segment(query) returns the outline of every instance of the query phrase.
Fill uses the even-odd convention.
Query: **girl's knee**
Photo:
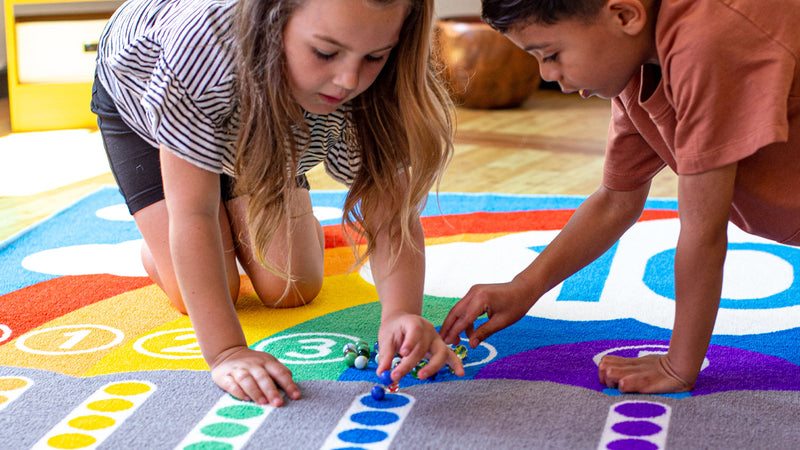
[[[292,308],[302,306],[308,304],[318,295],[321,290],[322,284],[322,279],[317,282],[299,281],[292,282],[288,286],[284,283],[280,283],[263,290],[257,290],[259,297],[264,305],[273,308]]]

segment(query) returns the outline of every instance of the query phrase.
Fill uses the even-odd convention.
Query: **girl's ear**
[[[642,0],[608,0],[604,8],[605,12],[608,16],[620,30],[629,35],[638,35],[641,31],[645,29],[648,22],[648,10]]]

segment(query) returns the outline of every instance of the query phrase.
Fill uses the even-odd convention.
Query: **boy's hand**
[[[240,400],[252,401],[260,405],[270,404],[277,407],[284,403],[278,388],[286,392],[289,397],[295,400],[301,398],[299,389],[292,379],[292,372],[272,355],[243,346],[232,348],[220,354],[216,359],[211,369],[212,378],[219,387]]]
[[[465,375],[461,360],[442,340],[431,323],[419,315],[406,313],[402,313],[395,316],[383,318],[379,333],[379,363],[377,371],[379,375],[384,371],[391,369],[391,363],[395,353],[399,353],[402,360],[392,371],[392,380],[398,381],[409,372],[424,358],[428,358],[429,363],[416,374],[422,380],[436,374],[447,363],[459,377]]]
[[[536,299],[527,295],[525,290],[517,287],[513,281],[509,283],[476,285],[468,291],[465,297],[458,301],[447,315],[439,332],[445,343],[456,345],[460,343],[460,332],[465,331],[468,338],[470,347],[475,348],[484,340],[496,332],[520,320],[528,311]],[[473,330],[473,322],[485,312],[489,320]]]
[[[686,381],[675,372],[672,368],[667,355],[648,355],[637,358],[625,358],[606,354],[599,363],[599,373],[600,383],[610,388],[615,388],[624,393],[641,393],[645,394],[686,392],[693,388],[693,384]]]

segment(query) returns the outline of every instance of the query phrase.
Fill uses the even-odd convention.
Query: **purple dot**
[[[658,433],[663,429],[660,426],[648,421],[639,420],[635,421],[626,421],[617,423],[612,426],[612,430],[620,434],[628,436],[650,436]]]
[[[666,408],[663,406],[655,403],[639,402],[632,403],[625,403],[617,406],[613,409],[618,413],[624,416],[634,418],[653,418],[661,416],[666,412]]]
[[[606,448],[613,450],[657,450],[659,447],[655,444],[651,442],[641,439],[623,439],[610,442]]]

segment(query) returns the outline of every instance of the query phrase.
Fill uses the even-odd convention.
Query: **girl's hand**
[[[637,358],[628,358],[606,355],[601,360],[599,364],[599,373],[600,383],[610,388],[615,388],[624,393],[641,393],[645,394],[666,393],[674,393],[690,391],[694,387],[694,383],[688,382],[674,371],[666,355],[648,355]]]
[[[281,388],[291,399],[296,400],[300,398],[300,393],[299,389],[292,379],[292,372],[272,355],[242,346],[232,348],[220,354],[215,360],[211,368],[212,379],[219,387],[240,400],[252,401],[260,405],[270,404],[279,408],[283,403],[283,399],[277,388]]]
[[[448,314],[440,329],[440,334],[446,343],[457,345],[460,341],[460,333],[464,331],[469,339],[469,347],[475,348],[484,340],[496,332],[520,320],[530,309],[536,300],[523,288],[518,288],[513,281],[509,283],[474,285],[463,298],[457,302]],[[473,329],[475,320],[484,313],[488,315],[488,320],[477,328]]]
[[[394,354],[398,352],[403,360],[392,370],[392,380],[398,381],[415,367],[424,357],[430,361],[417,374],[420,379],[425,379],[436,374],[446,363],[459,376],[464,376],[464,371],[462,362],[450,348],[446,345],[430,322],[418,315],[407,313],[401,313],[395,316],[383,318],[379,333],[379,362],[377,374],[390,369]]]

